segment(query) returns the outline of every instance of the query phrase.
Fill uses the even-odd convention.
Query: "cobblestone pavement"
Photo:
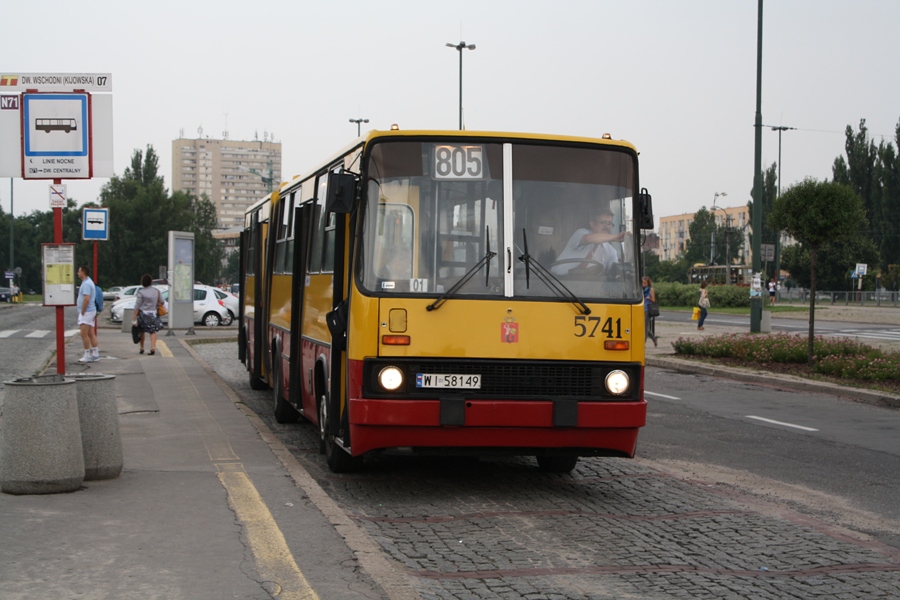
[[[261,418],[345,513],[360,524],[402,571],[412,577],[422,599],[524,598],[538,600],[714,598],[796,599],[833,598],[900,598],[900,551],[727,486],[679,478],[647,461],[599,458],[581,459],[572,475],[539,473],[532,458],[487,460],[378,457],[368,460],[365,472],[351,475],[332,475],[319,454],[317,433],[310,424],[278,425],[271,416],[271,394],[251,391],[234,342],[197,344],[195,350]]]

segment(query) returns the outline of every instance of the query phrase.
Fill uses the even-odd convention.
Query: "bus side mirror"
[[[638,196],[638,208],[639,212],[638,219],[638,224],[640,229],[654,229],[654,221],[652,207],[652,199],[646,188],[641,188],[640,194]]]
[[[354,207],[357,178],[351,174],[339,171],[337,172],[330,172],[328,176],[328,183],[325,207],[326,212],[346,214],[351,213]]]

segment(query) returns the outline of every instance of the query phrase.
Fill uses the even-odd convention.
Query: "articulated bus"
[[[637,150],[625,141],[530,134],[462,131],[402,131],[393,129],[365,134],[311,172],[296,178],[247,209],[241,240],[241,317],[239,353],[254,389],[272,389],[275,419],[283,424],[305,418],[318,428],[329,468],[336,472],[356,470],[368,453],[535,456],[540,469],[553,472],[571,472],[580,456],[634,456],[639,428],[645,424],[644,373],[644,318],[640,260],[641,230],[654,227],[650,195],[639,187]]]

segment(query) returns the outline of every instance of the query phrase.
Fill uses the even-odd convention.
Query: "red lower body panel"
[[[349,409],[352,452],[355,456],[372,450],[401,447],[417,447],[572,448],[602,451],[630,456],[634,456],[639,428],[645,425],[647,402],[584,402],[578,404],[577,427],[553,427],[553,403],[549,401],[518,401],[466,400],[465,405],[465,426],[441,426],[440,421],[440,400],[377,400],[351,397]]]

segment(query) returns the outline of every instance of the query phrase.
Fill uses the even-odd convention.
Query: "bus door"
[[[251,339],[249,341],[252,363],[251,372],[257,380],[261,379],[265,341],[265,335],[267,320],[262,309],[265,299],[263,294],[265,275],[262,244],[263,242],[262,225],[259,221],[259,211],[251,216],[250,232],[249,230],[252,266],[250,266],[254,275],[254,288],[253,292],[254,308]]]
[[[304,415],[302,384],[303,371],[301,326],[303,322],[304,304],[304,299],[306,291],[306,268],[309,252],[309,242],[312,236],[315,219],[315,204],[309,202],[296,207],[294,217],[294,236],[293,257],[294,273],[292,287],[292,299],[290,348],[289,353],[291,357],[289,368],[289,391],[288,400]],[[312,410],[316,408],[313,403]]]
[[[246,350],[247,340],[245,338],[243,318],[245,313],[244,299],[247,295],[244,293],[238,293],[239,302],[238,315],[238,346],[239,360],[246,365]],[[239,272],[238,281],[243,288],[246,283],[246,258],[245,254],[247,250],[249,241],[249,231],[242,230],[239,237]]]

